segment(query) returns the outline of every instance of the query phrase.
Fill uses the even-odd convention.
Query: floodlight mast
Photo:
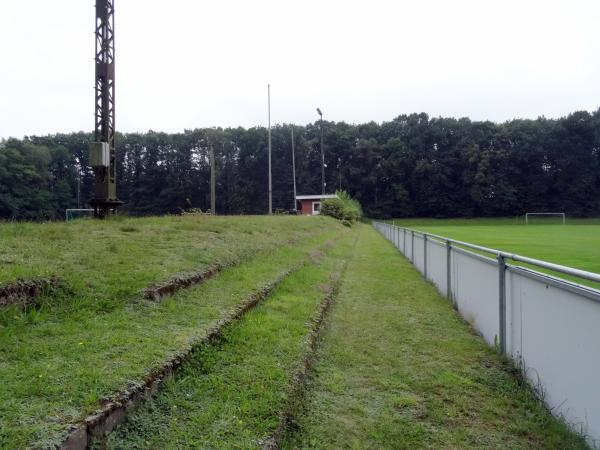
[[[94,217],[104,218],[122,204],[116,194],[116,162],[115,139],[115,52],[114,29],[114,0],[96,0],[96,22],[95,31],[96,39],[95,62],[95,142],[90,143],[90,163],[94,172],[94,195],[90,202],[94,210]]]

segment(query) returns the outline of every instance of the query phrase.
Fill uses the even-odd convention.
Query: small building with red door
[[[333,194],[321,194],[319,195],[300,195],[296,196],[297,209],[299,214],[306,215],[319,215],[321,207],[321,201],[326,199],[337,198],[337,195]]]

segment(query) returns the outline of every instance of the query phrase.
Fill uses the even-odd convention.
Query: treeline
[[[425,114],[402,115],[389,122],[356,124],[324,122],[327,192],[344,189],[363,205],[365,215],[373,217],[426,216],[432,217],[511,216],[530,211],[558,211],[577,216],[600,216],[600,110],[593,113],[577,112],[560,119],[515,120],[500,124],[448,118],[430,118]],[[192,208],[207,210],[210,206],[209,145],[214,147],[217,169],[217,214],[264,214],[267,210],[267,134],[264,128],[229,128],[225,129],[200,129],[174,134],[154,132],[117,135],[119,196],[125,203],[124,211],[136,215],[175,213]],[[0,218],[33,219],[62,218],[66,208],[84,207],[91,196],[93,175],[88,165],[87,145],[91,134],[75,133],[12,139],[0,143]],[[319,124],[294,127],[298,194],[321,193]],[[273,207],[288,210],[294,207],[291,152],[291,124],[273,127]]]

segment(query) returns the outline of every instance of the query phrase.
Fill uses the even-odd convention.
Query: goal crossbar
[[[529,222],[529,216],[538,216],[536,215],[549,216],[547,215],[553,216],[551,215],[561,216],[562,220],[562,223],[565,224],[566,222],[566,215],[563,211],[563,213],[549,212],[536,212],[532,213],[526,213],[525,216],[525,223],[528,224]]]

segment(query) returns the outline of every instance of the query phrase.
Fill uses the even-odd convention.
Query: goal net
[[[94,209],[66,209],[65,213],[65,217],[66,221],[92,216],[94,212]]]
[[[564,213],[535,212],[537,213],[525,213],[525,223],[528,224],[531,222],[532,218],[541,218],[546,220],[540,221],[536,221],[537,224],[541,222],[546,223],[555,223],[558,221],[563,224],[567,223],[566,222],[566,214]],[[553,220],[547,220],[548,219],[555,219]]]

